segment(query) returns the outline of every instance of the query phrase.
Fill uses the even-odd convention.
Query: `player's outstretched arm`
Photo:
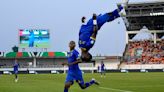
[[[62,63],[62,65],[66,65],[69,66],[83,62],[79,59],[76,61],[71,63],[67,63],[67,62]]]
[[[95,14],[93,14],[93,33],[91,37],[95,39],[96,39],[97,34],[98,30],[97,19],[97,15]]]

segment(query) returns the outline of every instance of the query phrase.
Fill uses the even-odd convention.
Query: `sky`
[[[11,51],[11,47],[18,44],[19,41],[18,32],[19,29],[49,29],[50,31],[50,46],[52,46],[46,50],[49,51],[67,51],[69,50],[68,45],[69,41],[73,40],[77,43],[78,41],[78,35],[81,24],[81,17],[85,15],[88,19],[91,18],[93,13],[99,14],[103,14],[111,11],[117,8],[116,4],[122,2],[122,0],[0,0],[0,43],[1,43],[0,47],[0,51],[6,52],[7,51]],[[101,29],[98,34],[96,42],[94,46],[91,50],[92,55],[121,55],[123,52],[125,48],[125,31],[126,29],[124,24],[121,18],[119,18],[109,23],[106,23]],[[24,51],[43,51],[40,49],[31,49],[28,48]],[[150,1],[152,0],[130,0],[130,2],[135,2]],[[78,45],[78,43],[75,49],[79,50]]]

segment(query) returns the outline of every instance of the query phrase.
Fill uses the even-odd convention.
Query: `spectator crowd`
[[[125,54],[124,59],[125,60],[127,64],[164,64],[164,40],[158,41],[157,41],[156,45],[153,41],[147,40],[143,40],[145,41],[135,41],[129,42],[129,43],[126,50]]]

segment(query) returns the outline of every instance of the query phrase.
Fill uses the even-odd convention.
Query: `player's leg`
[[[18,82],[18,71],[15,71],[15,82]]]
[[[127,8],[129,1],[130,0],[123,0],[122,5],[124,8]]]
[[[102,76],[105,77],[105,71],[103,69],[102,74]]]
[[[15,75],[15,79],[18,79],[18,75],[16,73]]]
[[[104,69],[104,77],[106,77],[106,73]]]
[[[123,8],[119,13],[120,15],[123,19],[123,21],[126,15],[126,13],[125,9],[127,8],[129,0],[123,0],[122,4],[120,5],[118,5],[118,7],[122,6]]]
[[[98,30],[107,22],[113,21],[114,20],[120,17],[120,16],[119,12],[124,8],[121,6],[119,7],[117,7],[119,8],[114,10],[114,11],[106,13],[102,15],[97,16],[97,20]]]
[[[101,78],[103,74],[102,69],[100,75],[101,73]]]
[[[34,40],[29,40],[29,47],[33,47],[34,45]]]
[[[29,41],[29,47],[32,47],[33,45],[32,41]]]
[[[89,87],[94,84],[99,85],[99,81],[98,83],[95,79],[91,79],[91,81],[89,82],[84,83],[84,81],[78,81],[78,83],[81,88],[81,89],[85,89]]]
[[[66,82],[64,88],[64,92],[68,92],[69,89],[72,84],[73,86],[73,81],[69,81],[71,82]]]
[[[34,42],[33,40],[31,46],[34,47]]]
[[[68,72],[66,79],[64,88],[64,92],[68,92],[69,89],[72,84],[73,86],[73,78],[74,80],[72,73],[73,72]]]
[[[94,84],[100,85],[99,84],[95,79],[93,79],[89,82],[84,83],[83,76],[82,78],[82,73],[78,73],[76,76],[77,81],[76,79],[76,81],[79,85],[81,89],[85,89]]]
[[[15,82],[17,82],[18,78],[18,76],[19,75],[15,74]]]

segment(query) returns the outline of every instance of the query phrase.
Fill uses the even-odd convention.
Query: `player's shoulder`
[[[80,53],[75,49],[74,48],[73,53],[78,54]]]

